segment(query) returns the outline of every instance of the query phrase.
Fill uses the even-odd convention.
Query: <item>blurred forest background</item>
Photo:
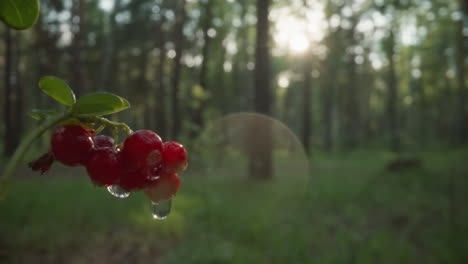
[[[246,111],[264,112],[284,122],[300,136],[307,150],[314,146],[326,150],[339,150],[374,145],[396,151],[406,148],[416,148],[437,145],[454,145],[467,141],[466,77],[467,13],[466,1],[385,0],[327,1],[211,1],[142,1],[109,0],[97,1],[68,1],[43,1],[40,19],[34,28],[24,32],[2,29],[3,40],[0,46],[2,57],[2,89],[3,135],[6,155],[11,154],[20,137],[30,124],[23,113],[32,107],[46,107],[49,103],[36,87],[40,76],[55,75],[67,80],[78,94],[99,90],[111,91],[128,98],[134,107],[123,118],[134,126],[156,129],[164,138],[195,137],[206,122],[233,112]],[[269,18],[269,23],[257,23],[257,14]],[[257,29],[260,43],[256,44]]]
[[[115,205],[116,201],[79,180],[51,176],[52,181],[22,176],[12,188],[11,197],[0,204],[0,261],[12,262],[79,263],[345,263],[468,263],[468,213],[465,207],[467,180],[468,102],[468,2],[463,0],[147,0],[43,0],[39,21],[33,28],[20,32],[0,26],[1,127],[4,158],[10,157],[21,138],[35,123],[25,114],[32,108],[49,108],[52,101],[42,95],[36,84],[42,75],[54,75],[67,80],[78,96],[93,91],[110,91],[129,99],[133,108],[118,115],[118,119],[137,129],[144,128],[156,130],[165,140],[180,140],[198,154],[203,152],[196,143],[210,124],[229,114],[239,112],[260,112],[281,121],[297,135],[306,152],[310,171],[302,170],[314,184],[300,195],[293,195],[300,205],[291,218],[264,216],[222,195],[222,191],[238,187],[239,194],[246,192],[244,185],[230,185],[205,177],[200,180],[196,175],[206,173],[200,166],[191,171],[174,205],[175,211],[165,223],[156,223],[147,216],[125,214],[131,208],[141,208],[142,198]],[[78,254],[71,251],[86,240],[90,242]],[[45,138],[31,157],[48,147]],[[52,209],[49,204],[59,195],[63,198]],[[202,182],[219,193],[196,187]],[[96,214],[96,206],[102,206],[105,215]],[[239,210],[248,210],[248,218],[238,214]],[[87,197],[75,198],[79,192]]]

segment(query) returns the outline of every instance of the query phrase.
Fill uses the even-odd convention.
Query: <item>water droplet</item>
[[[161,220],[166,219],[168,216],[171,210],[171,200],[165,200],[167,201],[162,201],[157,203],[153,202],[151,202],[151,208],[152,214],[154,219]]]
[[[147,178],[152,182],[157,180],[161,177],[158,175],[155,176],[151,175]]]
[[[154,181],[160,178],[160,176],[164,170],[162,162],[158,164],[154,165],[149,168],[149,179],[152,181]]]
[[[107,190],[114,196],[120,198],[126,198],[130,196],[130,192],[127,191],[122,188],[118,185],[112,185],[108,187],[107,186]]]

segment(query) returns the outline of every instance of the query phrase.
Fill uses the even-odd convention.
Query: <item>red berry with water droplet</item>
[[[140,130],[135,132],[126,138],[123,144],[122,153],[122,158],[125,167],[127,171],[131,173],[141,171],[146,171],[148,167],[155,165],[161,162],[163,145],[162,141],[158,134],[152,131],[148,130]]]
[[[93,136],[94,148],[107,147],[112,148],[114,144],[114,139],[111,137],[104,135]]]
[[[170,174],[165,174],[161,175],[161,177],[156,180],[145,189],[145,193],[150,200],[155,203],[171,199],[175,195],[179,189],[181,185],[181,181],[177,174],[173,173],[168,173]]]
[[[119,158],[119,153],[115,149],[107,147],[102,148],[97,148],[93,150],[91,157],[88,162],[86,166],[87,171],[89,176],[94,183],[99,186],[107,186],[115,184],[122,178],[123,173],[123,169],[122,164]]]
[[[187,157],[187,152],[185,148],[181,144],[177,142],[172,141],[170,142],[165,142],[163,149],[163,163],[165,168],[165,172],[170,173],[177,173],[185,170],[188,164]]]
[[[93,146],[93,142],[91,136],[93,133],[78,125],[67,125],[65,126],[61,126],[55,129],[52,135],[51,140],[51,150],[54,155],[55,159],[61,162],[66,165],[71,166],[75,166],[82,165],[86,164],[90,156]]]

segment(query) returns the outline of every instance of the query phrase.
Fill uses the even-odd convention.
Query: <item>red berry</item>
[[[150,166],[144,168],[134,172],[130,172],[126,171],[120,180],[119,185],[124,189],[128,191],[134,191],[143,189],[147,187],[156,181],[163,173],[164,168],[162,163],[158,163],[158,164]]]
[[[93,136],[94,147],[96,148],[107,147],[112,148],[114,144],[114,139],[108,136],[104,135]]]
[[[51,148],[56,160],[57,160],[68,166],[76,166],[81,164],[85,164],[89,158],[91,150],[93,147],[93,142],[91,136],[91,132],[82,127],[78,125],[67,125],[56,128],[52,135],[51,142]]]
[[[180,179],[177,174],[173,173],[169,173],[171,174],[166,174],[162,175],[159,179],[153,182],[149,187],[145,189],[145,193],[149,199],[153,202],[158,202],[171,199],[177,192],[179,190],[181,183]]]
[[[131,172],[129,171],[124,171],[124,172],[119,182],[120,187],[128,191],[135,191],[143,189],[147,187],[151,182],[151,181],[148,170],[144,169],[139,170]]]
[[[126,138],[123,144],[122,155],[123,161],[126,168],[129,172],[135,172],[139,170],[146,170],[147,167],[152,166],[158,164],[161,160],[161,156],[163,145],[161,138],[157,134],[152,131],[148,130],[140,130],[135,132],[131,135]]]
[[[179,143],[173,141],[169,142],[165,142],[163,149],[163,161],[165,168],[165,172],[170,173],[177,173],[185,170],[188,164],[187,157],[187,152],[185,148]]]
[[[87,171],[89,176],[94,183],[99,186],[108,186],[117,183],[122,176],[124,171],[117,151],[112,148],[105,147],[103,148],[97,148],[93,150],[91,157],[88,162],[86,166]]]
[[[164,169],[165,169],[163,164],[162,162],[155,165],[149,167],[148,174],[150,179],[154,179],[158,178],[164,173]]]

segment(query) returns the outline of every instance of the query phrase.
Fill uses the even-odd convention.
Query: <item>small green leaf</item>
[[[19,30],[26,29],[30,27],[35,24],[39,15],[39,0],[0,0],[0,19],[10,26],[14,28]]]
[[[76,115],[106,115],[118,112],[130,107],[129,102],[123,98],[114,94],[105,92],[100,92],[96,93],[90,94],[80,97],[76,103],[73,107],[73,113]]]
[[[42,120],[48,118],[48,117],[61,114],[61,112],[53,110],[39,109],[33,109],[32,111],[28,113],[32,118],[38,120]]]
[[[60,103],[68,106],[72,106],[76,101],[75,96],[73,92],[66,82],[56,77],[51,76],[47,76],[42,78],[39,82],[39,86],[42,91],[47,94]]]

